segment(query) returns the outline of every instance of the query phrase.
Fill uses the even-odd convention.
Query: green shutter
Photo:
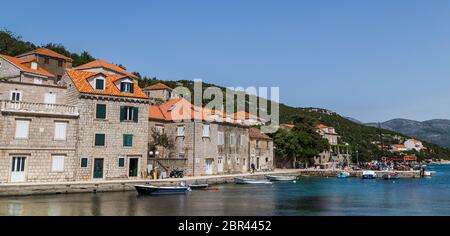
[[[105,119],[106,117],[106,104],[97,104],[96,109],[96,118],[99,119]]]
[[[105,146],[105,134],[95,134],[95,146]]]
[[[124,134],[123,137],[123,146],[126,147],[131,147],[133,144],[133,135],[129,134]]]
[[[138,122],[139,115],[138,114],[139,108],[137,107],[133,107],[133,120],[134,122]]]
[[[119,158],[119,167],[124,167],[125,165],[125,158]]]
[[[96,89],[99,90],[104,90],[104,80],[98,79],[96,79]]]
[[[124,84],[122,81],[120,84],[120,91],[123,92],[124,92],[125,88],[124,90]]]
[[[120,107],[120,121],[124,121],[126,117],[126,111],[125,107]]]
[[[132,82],[130,85],[130,93],[134,93],[134,85]]]

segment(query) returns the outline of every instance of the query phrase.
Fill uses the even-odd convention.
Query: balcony
[[[59,104],[50,104],[42,103],[10,101],[2,100],[0,109],[2,113],[9,113],[35,115],[46,115],[59,116],[74,117],[78,117],[79,115],[77,107]]]

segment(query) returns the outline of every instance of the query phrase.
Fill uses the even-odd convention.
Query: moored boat
[[[135,185],[135,189],[136,189],[139,195],[156,195],[175,194],[184,194],[192,190],[190,187],[181,186],[171,187],[160,187],[149,185]]]
[[[400,175],[398,173],[394,172],[395,173],[388,173],[383,175],[382,178],[386,180],[399,179],[400,179]]]
[[[209,186],[208,184],[192,184],[187,186],[189,186],[189,188],[191,188],[193,190],[207,189]]]
[[[432,176],[432,172],[430,171],[424,171],[423,174],[424,177],[431,177]]]
[[[269,175],[264,176],[270,181],[294,181],[298,178],[295,176],[279,176]]]
[[[350,173],[343,171],[344,172],[340,172],[337,176],[337,178],[346,178],[350,177]]]
[[[373,171],[364,171],[362,174],[362,178],[365,179],[375,179],[377,176],[375,172]]]
[[[234,178],[235,183],[238,184],[270,184],[273,183],[267,180],[259,180],[243,178]]]

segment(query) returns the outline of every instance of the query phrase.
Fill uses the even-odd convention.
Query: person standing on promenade
[[[254,163],[251,164],[252,174],[255,173],[255,168],[256,170]]]

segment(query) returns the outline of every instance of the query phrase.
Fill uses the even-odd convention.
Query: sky
[[[151,1],[46,1],[42,0],[37,4],[26,4],[21,1],[9,1],[7,5],[10,10],[0,13],[0,27],[8,29],[28,41],[38,44],[51,42],[64,44],[70,51],[80,52],[85,50],[98,58],[125,65],[129,71],[139,71],[142,75],[153,76],[167,80],[193,79],[200,78],[207,82],[224,86],[259,87],[276,86],[280,88],[280,101],[291,106],[326,108],[365,122],[382,121],[397,118],[424,120],[440,118],[450,120],[450,0],[382,0],[372,1],[350,0],[273,1],[265,0],[237,0],[215,1],[201,0],[181,1],[169,0]]]

